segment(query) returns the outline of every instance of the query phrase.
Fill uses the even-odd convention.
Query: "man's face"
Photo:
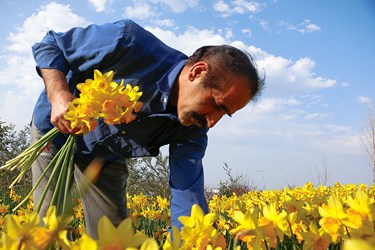
[[[230,116],[243,107],[249,102],[252,96],[249,89],[248,80],[244,77],[234,77],[230,78],[231,83],[225,84],[229,86],[223,89],[204,88],[202,82],[204,81],[204,77],[198,77],[187,84],[189,84],[179,95],[177,107],[179,120],[184,126],[189,126],[194,124],[198,126],[212,128],[225,114]]]

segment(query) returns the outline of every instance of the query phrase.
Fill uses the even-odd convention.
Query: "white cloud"
[[[275,113],[273,114],[279,113],[286,110],[286,109],[290,109],[291,107],[299,105],[301,102],[298,100],[292,97],[287,98],[283,98],[265,97],[266,98],[262,98],[261,102],[260,102],[255,105],[250,105],[245,108],[245,110],[247,109],[249,113]]]
[[[371,104],[372,102],[371,98],[364,96],[359,96],[357,99],[358,102],[366,104]]]
[[[114,1],[112,0],[88,0],[89,4],[90,4],[94,7],[97,12],[101,12],[108,11],[108,6]]]
[[[315,61],[309,58],[301,58],[295,61],[278,56],[269,54],[261,49],[253,46],[246,46],[243,42],[237,41],[232,43],[232,45],[244,49],[254,56],[257,64],[260,71],[264,70],[266,74],[266,85],[270,87],[266,87],[265,91],[272,93],[274,95],[279,95],[283,96],[288,95],[293,95],[312,92],[319,89],[335,87],[336,80],[330,79],[317,75],[314,71],[315,65]]]
[[[171,19],[156,19],[152,22],[155,24],[159,26],[170,27],[174,26],[174,21]]]
[[[226,40],[230,40],[233,36],[233,31],[231,29],[227,29],[229,30],[226,30],[225,37]]]
[[[285,104],[285,100],[281,98],[263,98],[261,102],[254,106],[251,106],[251,109],[256,113],[268,113],[275,112],[279,110],[283,109],[283,105]]]
[[[252,36],[252,33],[250,29],[244,29],[240,31],[244,34],[245,34],[250,37]]]
[[[152,9],[151,6],[145,3],[139,3],[132,6],[128,6],[124,8],[124,14],[125,18],[130,19],[136,18],[141,19],[145,19],[156,15]]]
[[[248,12],[255,13],[260,11],[262,6],[259,2],[252,1],[238,0],[234,0],[233,3],[237,8],[240,8],[244,10],[244,12]]]
[[[230,9],[229,5],[222,0],[215,2],[213,6],[214,10],[218,12],[223,13],[221,14],[225,17],[230,15],[229,12],[230,14]]]
[[[331,113],[325,113],[313,112],[309,112],[299,109],[301,110],[295,110],[294,112],[300,116],[303,117],[304,120],[311,120],[320,119],[318,120],[326,119],[332,115]]]
[[[318,25],[310,22],[310,20],[306,19],[303,22],[295,25],[296,24],[290,24],[290,23],[286,21],[282,21],[278,22],[278,25],[287,29],[288,30],[296,31],[302,34],[310,33],[320,31],[321,29]]]
[[[154,0],[153,2],[157,3],[161,3],[167,5],[172,11],[177,13],[182,12],[190,8],[193,8],[199,5],[199,0]]]
[[[249,105],[234,114],[234,118],[223,118],[210,132],[210,138],[215,138],[216,143],[221,140],[222,145],[240,145],[244,144],[245,148],[250,140],[256,149],[258,144],[265,146],[264,151],[272,147],[288,148],[289,153],[294,147],[297,155],[305,146],[309,153],[316,152],[329,152],[333,154],[339,152],[360,153],[360,148],[357,140],[353,139],[357,136],[350,126],[338,124],[326,123],[327,119],[331,117],[333,113],[327,113],[311,112],[301,109],[295,109],[293,105],[288,104],[288,99],[276,98],[265,98],[253,106]]]
[[[305,29],[306,27],[306,32],[309,33],[316,31],[320,31],[321,30],[320,27],[315,24],[308,24],[310,23],[306,24]]]
[[[177,34],[171,31],[159,28],[151,27],[144,27],[151,32],[159,38],[166,44],[183,52],[188,55],[192,54],[196,49],[202,46],[207,45],[219,45],[227,43],[226,38],[214,32],[216,31],[206,29],[200,30],[194,27],[190,27],[184,32],[180,34]],[[185,42],[189,40],[189,43]],[[194,39],[191,38],[194,37]]]
[[[226,17],[230,16],[234,14],[238,14],[255,13],[260,11],[263,6],[260,3],[253,1],[238,0],[230,1],[228,3],[223,0],[219,0],[213,4],[213,7],[214,11],[221,13],[221,17]]]
[[[77,15],[72,12],[69,5],[64,5],[53,2],[43,6],[35,13],[26,19],[21,26],[17,28],[15,32],[10,33],[8,37],[8,43],[6,51],[2,51],[0,57],[2,58],[0,74],[0,84],[2,94],[0,100],[0,116],[4,121],[12,123],[21,128],[30,121],[32,108],[43,86],[41,79],[37,75],[35,69],[35,63],[31,54],[31,47],[35,42],[40,41],[48,30],[63,31],[76,26],[85,26],[89,23],[85,19]],[[17,116],[13,115],[15,110],[17,110]]]
[[[309,22],[311,21],[307,19],[305,19],[302,23],[297,26],[301,27],[303,27],[297,30],[301,33],[311,33],[316,31],[320,31],[322,29],[317,25]]]
[[[352,128],[350,126],[344,125],[328,124],[323,126],[325,127],[324,128],[328,130],[331,133],[336,133],[334,134],[339,133],[345,132],[349,133],[352,132]]]
[[[348,82],[344,82],[340,85],[343,87],[348,87],[350,84]]]
[[[324,104],[322,100],[322,95],[314,95],[306,94],[308,95],[304,95],[301,97],[305,102],[306,100],[306,106],[309,107],[317,105],[321,105],[326,106],[325,102]]]
[[[36,41],[40,41],[47,31],[52,29],[56,31],[64,31],[74,26],[87,25],[88,23],[85,19],[77,15],[72,12],[69,5],[64,5],[53,2],[43,6],[42,6],[38,12],[25,20],[22,26],[18,28],[16,33],[10,33],[8,37],[10,44],[7,49],[13,52],[21,53],[30,53],[30,49],[32,44]]]
[[[293,106],[297,105],[301,103],[300,101],[292,97],[291,97],[287,99],[286,103]]]
[[[283,120],[292,120],[292,119],[296,121],[300,119],[305,120],[323,120],[329,118],[333,113],[311,112],[307,111],[298,107],[304,104],[301,101],[293,97],[287,98],[264,97],[260,102],[253,105],[249,105],[244,108],[243,112],[250,114],[257,114],[268,115]]]
[[[299,81],[297,80],[304,81],[305,81],[305,85],[314,88],[328,88],[332,87],[336,84],[336,80],[327,79],[323,77],[317,76],[313,72],[313,70],[315,66],[315,61],[309,58],[302,58],[298,60],[290,67],[290,75],[292,82]]]

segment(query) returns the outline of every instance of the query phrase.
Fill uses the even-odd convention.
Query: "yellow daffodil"
[[[225,235],[226,233],[226,231],[228,231],[233,227],[229,221],[229,220],[226,219],[223,215],[219,215],[217,221],[216,220],[216,225],[218,229],[221,233]]]
[[[265,205],[262,211],[264,216],[259,219],[259,226],[263,228],[265,235],[270,241],[271,246],[275,248],[277,243],[277,237],[281,240],[283,240],[284,234],[289,234],[289,231],[287,219],[287,214],[284,209],[283,211],[278,212],[276,208],[275,203],[271,203],[270,205]]]
[[[160,196],[158,195],[156,198],[156,200],[157,204],[160,209],[161,210],[165,210],[169,209],[170,203],[168,199]]]
[[[372,222],[375,217],[375,206],[374,202],[371,201],[368,196],[363,190],[360,190],[356,192],[355,199],[353,199],[350,195],[348,198],[346,202],[349,206],[348,210],[347,208],[348,219],[352,226],[357,228],[361,227],[361,225],[367,221],[371,221]]]
[[[163,245],[163,250],[176,250],[180,249],[181,243],[180,231],[179,230],[177,227],[173,226],[171,232],[168,233],[166,240]]]
[[[37,213],[33,213],[25,217],[25,220],[21,223],[17,215],[10,214],[5,217],[5,226],[7,233],[8,238],[9,236],[8,242],[12,240],[17,242],[17,249],[36,249],[39,247],[35,241],[34,236],[35,229],[40,226],[40,221],[39,217]]]
[[[132,226],[132,222],[130,218],[123,220],[118,227],[115,227],[105,215],[99,220],[98,227],[98,245],[99,249],[124,249],[128,248],[133,247],[137,248],[145,241],[147,237],[142,235],[134,235],[133,227]]]
[[[375,245],[374,244],[370,244],[369,242],[362,239],[348,239],[347,241],[346,239],[343,245],[343,250],[373,250],[375,249]]]
[[[209,213],[205,215],[202,209],[198,204],[193,204],[191,211],[191,216],[180,216],[179,219],[184,226],[181,231],[181,235],[183,240],[182,249],[189,249],[194,246],[198,247],[199,249],[203,249],[211,242],[215,242],[218,236],[218,232],[213,226],[216,216],[215,214]]]
[[[2,232],[4,224],[5,224],[5,221],[4,216],[0,215],[0,234]]]
[[[60,239],[63,234],[60,232],[65,232],[66,236],[66,227],[70,224],[72,220],[72,216],[62,216],[56,217],[56,207],[52,206],[47,210],[46,217],[43,218],[44,226],[43,228],[38,228],[35,234],[35,240],[39,246],[43,246],[43,249],[52,242],[56,242],[56,245],[60,245],[64,244],[64,239]]]
[[[239,224],[237,227],[231,230],[231,233],[236,235],[236,239],[246,242],[248,249],[261,249],[262,241],[264,237],[263,230],[259,227],[258,222],[258,216],[259,212],[253,209],[249,209],[244,215],[242,211],[234,211],[233,219]]]
[[[138,101],[142,94],[139,90],[138,86],[133,87],[128,84],[124,87],[124,80],[119,84],[112,81],[114,74],[113,70],[103,74],[98,70],[94,70],[94,79],[88,79],[83,83],[77,84],[77,89],[80,90],[80,96],[71,102],[69,107],[69,111],[65,114],[65,118],[71,122],[71,128],[80,128],[75,134],[85,134],[95,129],[97,119],[102,117],[107,124],[112,124],[129,123],[135,119],[133,112],[138,112],[143,104]]]
[[[140,248],[140,250],[159,250],[159,247],[155,239],[151,238],[147,238],[142,244]]]
[[[288,221],[291,228],[292,233],[296,236],[296,238],[300,244],[303,240],[303,236],[302,238],[301,232],[303,232],[307,231],[307,229],[305,225],[302,220],[296,219],[300,216],[298,216],[298,212],[295,212],[288,214]]]
[[[78,240],[74,241],[69,241],[66,237],[66,232],[61,232],[59,237],[62,239],[64,244],[62,244],[60,245],[63,250],[87,250],[85,249],[93,250],[97,250],[98,248],[98,246],[97,241],[96,241],[90,237],[87,233],[83,232],[81,237]]]
[[[347,215],[344,211],[343,207],[339,199],[335,196],[331,196],[328,200],[328,205],[324,204],[319,207],[319,212],[322,217],[319,222],[319,223],[326,232],[331,235],[333,242],[337,242],[340,236],[343,236],[344,232],[344,223],[347,222]]]
[[[12,201],[16,202],[16,203],[20,201],[21,196],[17,194],[13,187],[11,187],[9,197],[10,197]]]
[[[66,113],[64,117],[71,122],[71,127],[74,128],[79,128],[79,130],[75,133],[78,134],[86,134],[89,132],[94,130],[96,126],[96,119],[95,121],[94,117],[98,116],[92,112],[95,110],[89,100],[85,102],[84,99],[78,99],[78,98],[69,103],[69,112]]]
[[[1,204],[0,205],[0,214],[4,214],[8,213],[9,207],[9,205]]]
[[[84,227],[84,220],[80,203],[74,208],[75,214],[74,229],[68,233],[65,227],[70,227],[69,220],[65,221],[65,217],[57,216],[55,208],[51,207],[43,220],[43,227],[31,209],[19,208],[12,219],[8,214],[4,217],[0,215],[0,250],[27,249],[55,249],[60,248],[64,250],[87,249],[117,249],[136,250],[143,249],[152,250],[161,249],[165,250],[204,249],[216,250],[225,249],[228,237],[234,249],[239,250],[246,244],[247,249],[283,249],[295,247],[299,249],[323,250],[334,247],[345,250],[360,250],[375,249],[375,233],[373,208],[375,193],[373,186],[368,187],[361,185],[341,185],[336,183],[334,187],[314,187],[308,183],[304,187],[286,188],[282,191],[278,190],[253,191],[241,196],[217,196],[209,201],[211,214],[205,216],[203,211],[192,207],[192,215],[180,218],[184,225],[181,231],[174,227],[168,235],[168,206],[169,202],[166,198],[141,195],[128,196],[128,207],[131,215],[138,223],[135,233],[131,224],[116,227],[107,222],[101,222],[99,241],[94,240],[86,234]],[[283,231],[285,213],[288,230]],[[280,238],[277,234],[278,229],[280,234],[290,236]],[[153,239],[147,238],[146,233],[153,234]],[[7,201],[13,202],[6,194]],[[72,232],[77,237],[73,241]],[[164,242],[160,247],[157,242]],[[217,229],[212,226],[215,222]],[[14,189],[11,195],[15,195]]]
[[[21,249],[22,245],[20,247],[19,242],[19,241],[8,236],[8,235],[4,233],[0,235],[0,250],[17,250]],[[28,249],[37,249],[32,247],[28,246]]]
[[[315,223],[311,222],[309,226],[309,230],[306,232],[301,232],[302,237],[303,235],[304,242],[303,246],[303,250],[326,250],[330,244],[331,242],[330,236],[325,232],[323,228],[318,229],[318,228]]]

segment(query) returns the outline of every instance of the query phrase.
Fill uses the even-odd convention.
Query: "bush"
[[[4,165],[6,161],[7,161],[15,157],[21,153],[29,146],[30,142],[30,126],[25,126],[24,130],[15,131],[15,127],[12,123],[8,125],[0,120],[0,166]],[[8,188],[8,187],[18,174],[18,171],[12,171],[0,170],[0,182],[1,192]],[[18,185],[19,190],[29,190],[31,187],[31,171],[29,171]]]
[[[142,193],[148,196],[155,196],[159,195],[163,197],[169,197],[170,191],[168,182],[169,176],[169,164],[168,166],[169,156],[164,157],[161,153],[156,157],[149,157],[129,159],[128,163],[129,175],[128,183],[127,187],[127,191],[129,195],[134,195]]]
[[[242,174],[240,175],[233,176],[232,174],[232,170],[226,162],[224,162],[224,164],[223,168],[226,173],[228,177],[228,179],[224,181],[220,181],[219,188],[219,195],[222,196],[226,195],[225,196],[229,197],[235,194],[238,196],[240,196],[252,190],[255,190],[256,188],[255,186],[250,184],[250,182],[246,180]]]

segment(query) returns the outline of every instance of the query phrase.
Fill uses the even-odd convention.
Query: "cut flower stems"
[[[94,70],[94,79],[88,79],[83,83],[76,85],[81,94],[69,104],[69,109],[64,117],[71,122],[71,128],[77,130],[77,133],[68,135],[65,143],[58,151],[50,162],[25,198],[12,210],[15,211],[27,202],[46,174],[50,172],[50,176],[39,201],[34,209],[39,213],[49,190],[54,186],[51,202],[48,206],[56,206],[56,214],[60,215],[68,213],[73,207],[71,192],[74,167],[74,158],[76,147],[76,137],[84,135],[94,130],[96,126],[97,119],[102,119],[108,124],[112,124],[129,123],[135,119],[134,113],[140,110],[142,103],[138,101],[142,94],[139,90],[139,86],[124,85],[124,80],[119,84],[112,80],[114,75],[113,70],[103,74],[98,70]],[[36,142],[18,156],[8,161],[0,169],[3,170],[18,170],[19,174],[11,184],[10,188],[20,181],[25,174],[31,167],[32,164],[60,132],[55,128],[53,128]]]

